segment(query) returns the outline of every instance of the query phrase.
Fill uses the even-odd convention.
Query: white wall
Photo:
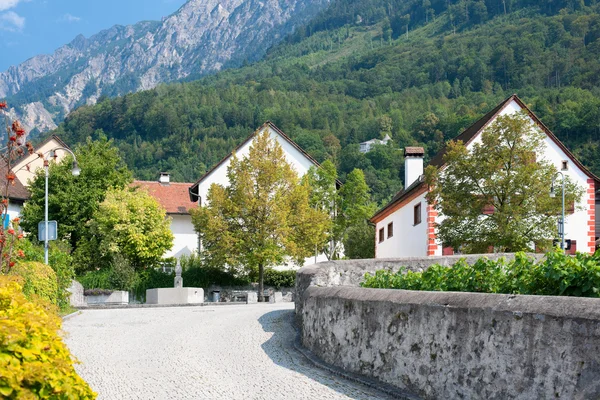
[[[427,202],[425,198],[425,194],[421,194],[398,210],[376,224],[376,258],[417,257],[427,256],[428,245],[427,220]],[[414,226],[414,207],[421,202],[421,223]],[[393,222],[393,237],[387,238],[388,231],[387,227],[390,222]],[[379,244],[379,229],[384,228],[385,240]]]
[[[170,228],[174,235],[173,247],[169,251],[165,253],[164,257],[174,257],[179,258],[184,255],[189,255],[197,251],[198,247],[198,236],[194,229],[192,222],[191,215],[169,215],[171,222]]]
[[[22,183],[24,186],[29,187],[29,181],[35,178],[36,171],[40,168],[43,168],[43,159],[39,158],[37,152],[41,152],[46,156],[49,151],[62,146],[60,143],[54,140],[50,140],[49,142],[36,149],[36,153],[29,155],[24,159],[19,161],[13,168],[17,177]],[[59,149],[56,153],[57,157],[55,161],[58,163],[70,153]],[[29,171],[24,167],[29,163]]]

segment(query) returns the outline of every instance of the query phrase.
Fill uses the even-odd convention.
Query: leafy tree
[[[99,208],[99,204],[104,200],[107,190],[111,187],[122,188],[132,181],[132,175],[120,157],[118,149],[114,146],[112,141],[101,135],[99,140],[93,141],[89,137],[85,144],[76,148],[75,152],[81,171],[80,176],[76,177],[72,176],[72,157],[67,157],[59,164],[51,163],[49,177],[49,219],[58,221],[58,231],[59,239],[67,240],[75,251],[82,239],[86,241],[90,239],[88,222]],[[31,199],[25,204],[22,214],[22,227],[36,237],[38,232],[38,223],[44,219],[45,183],[45,172],[40,168],[30,186]]]
[[[247,157],[240,159],[234,154],[228,168],[229,186],[212,185],[207,196],[207,205],[192,211],[192,219],[202,241],[202,253],[210,265],[258,271],[259,281],[258,296],[260,301],[264,300],[263,293],[265,268],[284,263],[290,258],[299,264],[313,253],[316,246],[324,241],[330,223],[329,214],[310,207],[309,200],[310,188],[306,182],[300,183],[297,174],[286,160],[281,146],[269,138],[268,132],[263,132],[255,138]]]
[[[118,265],[120,273],[128,269],[121,256],[136,270],[155,265],[161,260],[164,253],[172,247],[173,241],[173,235],[170,229],[170,219],[166,218],[166,212],[155,199],[144,190],[126,188],[120,189],[112,188],[107,191],[105,200],[98,207],[88,225],[92,240],[81,246],[75,252],[75,260],[81,270],[87,266],[99,268],[104,268],[110,264]]]
[[[438,238],[446,245],[469,252],[484,252],[490,247],[503,251],[532,250],[532,244],[546,246],[556,234],[556,215],[560,213],[561,203],[549,197],[549,190],[556,169],[545,159],[536,159],[536,155],[544,153],[544,134],[523,114],[500,116],[481,135],[481,142],[474,143],[470,151],[462,142],[450,142],[444,158],[445,168],[441,171],[430,165],[426,170],[426,181],[432,188],[427,197],[428,202],[434,205],[443,219],[438,228]],[[577,202],[581,197],[583,191],[567,179],[566,188],[566,199],[568,203]]]
[[[319,250],[327,256],[328,260],[338,259],[342,250],[341,246],[344,230],[344,226],[340,225],[337,217],[338,213],[339,200],[340,200],[336,186],[337,176],[335,165],[327,159],[319,168],[311,167],[303,179],[310,187],[310,206],[330,216],[332,222],[329,226],[324,242],[319,244]]]
[[[374,228],[368,223],[368,219],[376,212],[376,205],[371,201],[369,188],[366,183],[364,173],[358,169],[354,169],[347,177],[345,184],[340,190],[340,214],[337,220],[337,224],[344,227],[343,241],[345,256],[352,259],[370,258],[374,258],[375,243],[373,238],[375,237]]]

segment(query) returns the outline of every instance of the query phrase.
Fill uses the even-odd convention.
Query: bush
[[[79,281],[85,289],[110,289],[110,273],[111,273],[109,269],[102,269],[100,270],[90,271],[85,273],[84,275],[78,278]]]
[[[23,293],[29,300],[34,301],[39,299],[54,305],[58,305],[58,290],[56,274],[52,268],[40,262],[28,261],[30,262],[20,262],[11,269],[10,275],[18,276],[22,278],[22,285]]]
[[[62,311],[70,306],[69,298],[70,294],[67,290],[71,285],[72,281],[75,277],[74,267],[70,253],[70,247],[66,242],[59,241],[50,242],[49,253],[49,264],[56,274],[58,289],[56,303]],[[42,263],[44,260],[44,251],[43,247],[33,243],[28,239],[24,239],[18,242],[18,248],[24,252],[25,256],[24,261],[34,261]]]
[[[284,287],[288,288],[295,286],[296,271],[293,270],[279,271],[272,269],[266,269],[264,275],[264,285],[273,287],[277,289]]]
[[[14,277],[0,276],[0,372],[0,396],[9,399],[32,399],[36,398],[47,399],[95,399],[96,395],[85,382],[76,374],[70,353],[58,334],[61,319],[40,305],[27,301],[22,292],[23,288],[19,285]]]
[[[539,262],[523,253],[517,253],[514,261],[481,259],[471,266],[462,259],[450,267],[433,265],[423,272],[407,271],[405,267],[397,273],[381,270],[372,275],[367,273],[361,286],[371,288],[386,288],[412,290],[447,291],[541,295],[592,297],[600,297],[600,251],[593,255],[578,252],[576,256],[570,256],[558,249],[546,254],[545,258]]]
[[[89,271],[79,278],[80,283],[87,289],[104,289],[130,291],[135,289],[140,279],[138,274],[125,257],[119,254],[112,255],[112,260],[107,268],[94,271]]]

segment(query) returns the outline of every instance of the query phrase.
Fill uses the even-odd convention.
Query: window
[[[393,222],[392,222],[388,224],[387,229],[387,237],[389,238],[393,237]]]
[[[563,160],[561,164],[561,170],[564,171],[568,170],[568,160]]]
[[[379,243],[383,242],[384,240],[384,228],[381,228],[379,231]]]
[[[414,208],[414,225],[417,225],[421,223],[421,203],[418,203]]]

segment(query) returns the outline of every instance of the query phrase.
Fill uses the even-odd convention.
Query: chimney
[[[418,179],[423,173],[423,165],[424,149],[421,147],[406,147],[404,152],[405,162],[405,173],[404,188],[407,188]]]
[[[165,172],[161,172],[159,178],[159,183],[166,185],[169,185],[170,183],[170,174]]]

